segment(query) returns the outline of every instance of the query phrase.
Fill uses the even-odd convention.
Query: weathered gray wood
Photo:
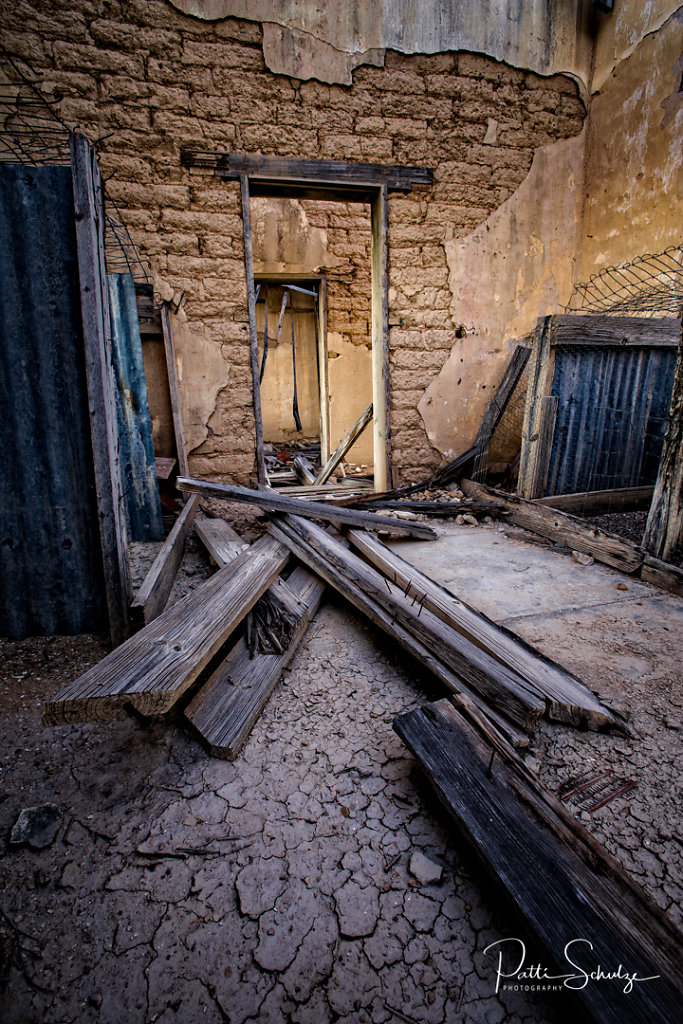
[[[164,609],[173,586],[184,552],[186,539],[191,529],[199,505],[200,497],[194,494],[181,511],[168,536],[162,544],[153,563],[131,605],[131,618],[136,625],[145,625],[157,617]]]
[[[499,625],[437,584],[376,538],[363,531],[351,530],[346,533],[352,545],[373,565],[401,589],[405,596],[431,612],[488,654],[517,673],[545,697],[548,717],[554,720],[593,730],[619,726],[612,712],[575,676],[504,627]]]
[[[211,483],[190,478],[178,478],[177,487],[182,491],[259,506],[273,512],[287,512],[307,518],[319,519],[387,532],[398,535],[414,536],[419,539],[436,539],[436,533],[428,527],[417,523],[408,523],[367,512],[358,512],[350,509],[313,502],[297,498],[287,498],[270,489],[254,490],[233,485]]]
[[[390,378],[389,349],[388,246],[388,211],[387,188],[384,184],[372,202],[371,213],[372,246],[371,251],[371,304],[373,398],[374,416],[373,431],[374,487],[379,492],[392,485]]]
[[[187,708],[185,714],[187,718],[197,730],[213,755],[231,760],[237,756],[258,717],[296,651],[318,607],[325,588],[325,583],[302,567],[296,567],[287,581],[289,589],[298,598],[301,609],[298,621],[288,647],[282,654],[261,654],[251,657],[244,638],[240,639],[227,658],[213,674]]]
[[[683,320],[678,328],[681,338],[675,372],[668,422],[654,493],[642,544],[651,556],[676,565],[683,565]]]
[[[315,482],[315,473],[314,468],[309,459],[302,455],[297,455],[292,460],[292,465],[296,474],[304,485],[313,485]]]
[[[540,403],[538,427],[538,435],[533,445],[527,470],[528,475],[525,489],[528,493],[528,497],[533,498],[541,497],[546,491],[558,406],[558,397],[553,395],[547,395],[540,398]]]
[[[360,437],[372,418],[373,414],[373,403],[370,404],[348,431],[334,452],[315,478],[313,482],[315,486],[321,486],[326,483],[331,475],[356,441]]]
[[[205,152],[182,150],[181,157],[182,166],[211,169],[232,176],[248,176],[260,181],[304,182],[353,185],[386,186],[391,190],[410,191],[414,184],[432,185],[433,173],[430,168],[331,160],[316,160],[267,156],[256,154]]]
[[[469,480],[462,480],[461,487],[466,495],[474,499],[489,502],[507,512],[508,521],[555,542],[562,542],[572,549],[591,554],[598,561],[630,574],[638,571],[643,562],[644,553],[641,548],[621,538],[584,523],[581,519],[534,501],[528,501],[518,496],[508,494]]]
[[[248,549],[249,545],[241,538],[225,520],[210,518],[202,516],[196,519],[194,525],[196,534],[219,568],[223,568],[243,551]]]
[[[239,177],[241,193],[241,209],[243,228],[243,252],[247,291],[253,400],[256,449],[257,476],[260,483],[267,483],[264,449],[262,411],[261,406],[260,375],[256,310],[256,298],[254,278],[252,231],[251,226],[249,181],[246,174],[241,173]]]
[[[161,308],[161,321],[165,350],[171,408],[179,471],[185,477],[188,473],[188,465],[185,435],[182,413],[182,405],[178,377],[173,336],[172,315],[168,304],[164,303]]]
[[[54,725],[115,717],[125,704],[130,704],[144,715],[164,714],[195,679],[286,564],[289,557],[288,549],[267,537],[263,537],[229,564],[130,638],[99,663],[60,691],[57,696],[43,704],[43,724]]]
[[[468,638],[449,627],[429,611],[407,598],[401,591],[318,526],[303,520],[288,516],[276,525],[271,524],[268,531],[288,545],[293,553],[363,611],[383,629],[414,653],[416,649],[429,653],[428,667],[434,672],[437,663],[447,668],[450,680],[454,674],[463,688],[523,728],[530,726],[545,712],[545,701],[534,687],[472,643]]]
[[[328,351],[327,334],[328,330],[327,309],[327,281],[324,276],[320,281],[318,291],[317,348],[319,384],[320,418],[320,461],[324,464],[330,456],[330,415],[329,392]]]
[[[168,480],[176,466],[176,459],[171,457],[161,457],[157,456],[155,459],[156,472],[158,480]]]
[[[628,347],[677,347],[680,334],[680,321],[676,318],[617,317],[594,315],[575,315],[567,314],[555,316],[556,330],[553,342],[555,346],[573,346],[600,347],[605,346]]]
[[[640,487],[630,487],[569,494],[555,495],[534,499],[538,503],[570,513],[589,513],[596,514],[604,512],[620,512],[648,508],[650,504],[654,490],[654,486],[644,486]]]
[[[557,331],[557,317],[548,316],[538,320],[534,332],[531,357],[529,363],[529,378],[522,435],[517,493],[524,498],[532,498],[541,496],[537,491],[539,474],[538,469],[539,448],[547,438],[543,431],[544,419],[548,414],[544,399],[550,395],[553,380],[555,359],[554,348]]]
[[[424,706],[397,718],[393,726],[419,761],[456,826],[455,839],[470,844],[520,917],[519,926],[507,932],[535,945],[527,954],[525,966],[540,959],[549,975],[557,975],[564,1007],[574,998],[572,1018],[602,1024],[675,1020],[678,1016],[683,982],[680,954],[681,936],[673,924],[628,877],[616,862],[538,781],[510,747],[501,740],[468,702],[460,698]],[[493,976],[502,953],[502,971],[513,976],[505,980],[515,985],[514,967],[520,960],[520,945],[507,943],[489,950]],[[594,972],[600,964],[604,972],[620,971],[616,978],[584,979],[578,966]],[[635,973],[640,980],[629,986],[625,984],[624,973]],[[563,978],[575,976],[574,985]]]
[[[676,594],[683,596],[683,569],[660,560],[646,554],[640,572],[641,579]]]
[[[493,435],[513,393],[527,365],[531,352],[528,346],[519,344],[514,350],[493,398],[487,407],[475,440],[475,446],[478,450],[474,466],[473,477],[478,477],[484,470],[487,464],[489,447]]]
[[[104,252],[104,205],[102,184],[94,151],[83,135],[71,135],[71,152],[74,204],[89,411],[105,590],[112,644],[118,644],[129,634],[128,609],[131,591],[127,552],[128,543],[123,507],[122,486],[118,452],[116,407],[112,366],[108,288]]]

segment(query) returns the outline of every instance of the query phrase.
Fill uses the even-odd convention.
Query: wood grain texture
[[[376,538],[363,531],[350,530],[346,533],[351,544],[381,572],[401,588],[406,597],[415,601],[491,656],[517,673],[546,698],[547,714],[550,719],[592,730],[618,726],[611,711],[575,676],[504,627],[498,625],[486,616],[438,585]]]
[[[265,462],[261,400],[257,321],[256,316],[256,297],[254,275],[249,180],[245,173],[239,175],[241,195],[241,212],[243,228],[243,253],[247,292],[250,346],[250,355],[255,434],[256,438],[256,460],[258,481],[263,484],[268,483]]]
[[[321,486],[326,483],[329,478],[368,425],[373,416],[373,405],[371,403],[347,432],[333,454],[332,454],[313,481],[314,486]]]
[[[128,611],[131,589],[127,551],[127,535],[123,505],[123,493],[117,443],[117,423],[113,376],[107,279],[104,252],[104,205],[102,184],[94,152],[83,135],[71,135],[71,158],[87,386],[102,560],[111,640],[114,645],[120,643],[129,633]]]
[[[269,527],[273,535],[289,545],[293,553],[363,611],[383,629],[402,643],[407,636],[418,644],[412,649],[429,652],[431,668],[438,661],[459,683],[489,706],[523,728],[530,726],[545,712],[545,701],[535,688],[423,607],[407,597],[372,568],[315,524],[289,516],[276,526]]]
[[[644,553],[640,548],[621,538],[586,524],[578,518],[534,501],[528,501],[518,496],[508,494],[469,480],[463,480],[460,485],[465,494],[473,499],[490,502],[508,513],[508,521],[555,542],[562,542],[572,549],[591,554],[598,561],[630,574],[638,571],[643,562]]]
[[[161,321],[165,350],[171,408],[179,471],[180,475],[187,475],[188,471],[187,453],[184,426],[182,415],[182,405],[178,378],[173,337],[173,325],[172,316],[168,304],[164,303],[161,308]]]
[[[330,411],[329,388],[328,348],[327,280],[324,276],[319,282],[318,291],[318,303],[317,336],[316,340],[317,348],[319,383],[320,415],[320,459],[323,464],[330,456]]]
[[[644,486],[640,487],[630,487],[569,494],[553,495],[536,499],[537,503],[571,513],[580,512],[586,513],[617,512],[636,510],[649,507],[654,490],[654,486]]]
[[[564,952],[569,942],[573,961],[591,971],[600,964],[606,971],[622,969],[653,980],[636,983],[626,992],[623,980],[592,982],[561,994],[576,1001],[573,1018],[603,1024],[676,1020],[683,982],[680,957],[681,935],[661,911],[637,887],[614,860],[533,776],[513,750],[491,731],[475,710],[459,697],[456,707],[444,700],[397,717],[393,726],[419,761],[456,826],[455,840],[465,840],[481,859],[487,871],[519,917],[518,930],[510,934],[526,936],[537,944],[549,973],[575,973]],[[497,950],[492,951],[492,974],[498,961]]]
[[[308,458],[302,455],[296,455],[292,460],[292,464],[294,471],[304,486],[314,485],[315,481],[315,473],[313,465]]]
[[[194,526],[196,534],[209,554],[221,569],[228,564],[249,546],[225,520],[198,516],[195,520]]]
[[[544,419],[548,415],[545,400],[550,396],[554,374],[555,356],[554,348],[557,331],[557,317],[549,316],[538,319],[534,332],[531,356],[529,362],[529,378],[527,390],[520,456],[520,464],[517,488],[517,493],[524,498],[533,498],[542,496],[538,489],[539,469],[538,462],[543,453],[539,451],[547,436],[543,433]]]
[[[56,697],[43,705],[43,721],[46,726],[114,717],[126,702],[145,715],[166,713],[196,677],[283,568],[289,557],[288,549],[268,537],[263,537],[231,563],[166,611],[76,680],[62,689]]]
[[[192,527],[198,509],[200,498],[194,494],[181,511],[168,536],[162,544],[153,563],[131,605],[131,615],[133,622],[142,625],[148,624],[163,611],[171,592],[184,551],[186,539]]]
[[[477,451],[474,467],[473,476],[477,477],[486,467],[491,439],[513,393],[527,365],[532,350],[525,345],[517,345],[506,367],[502,378],[494,396],[487,408],[484,415],[475,440]]]
[[[680,333],[680,321],[676,318],[614,317],[610,316],[566,314],[555,316],[556,330],[553,346],[575,346],[600,347],[605,346],[624,347],[677,347]]]
[[[287,650],[280,654],[258,654],[252,658],[249,653],[245,639],[241,638],[225,660],[213,674],[185,711],[186,717],[196,729],[214,756],[232,760],[238,755],[254,724],[296,651],[320,603],[325,587],[324,582],[302,567],[296,567],[285,584],[300,604],[299,618]]]
[[[178,478],[177,487],[182,491],[254,505],[275,512],[289,513],[306,518],[320,519],[382,531],[397,535],[413,536],[418,539],[432,540],[436,538],[436,533],[428,527],[417,523],[410,524],[369,512],[359,512],[338,506],[330,506],[297,498],[287,498],[270,489],[254,490],[233,485],[211,483],[190,478]]]
[[[640,579],[683,597],[683,568],[677,567],[646,554],[640,572]]]

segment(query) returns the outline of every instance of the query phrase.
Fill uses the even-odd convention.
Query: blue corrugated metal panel
[[[676,349],[646,348],[615,348],[602,346],[595,349],[557,348],[552,393],[558,397],[558,411],[549,472],[547,494],[581,493],[585,491],[648,485],[655,482],[667,422],[676,358]]]
[[[70,168],[0,165],[0,443],[2,474],[0,493],[0,633],[16,638],[34,634],[76,633],[100,628],[106,624],[83,349],[71,175]]]
[[[108,280],[109,285],[113,367],[117,388],[116,392],[120,463],[126,502],[130,538],[134,541],[158,541],[164,538],[161,507],[155,466],[153,445],[134,280],[131,274],[109,274]]]

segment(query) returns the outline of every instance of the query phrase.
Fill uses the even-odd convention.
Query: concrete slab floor
[[[498,938],[519,932],[459,843],[427,785],[390,726],[396,714],[440,693],[403,654],[334,598],[324,606],[237,762],[230,764],[210,758],[177,721],[121,721],[45,730],[40,727],[39,701],[105,653],[98,638],[51,638],[3,644],[0,831],[5,843],[0,909],[5,1021],[11,1022],[263,1022],[391,1024],[395,1021],[553,1024],[567,1006],[561,993],[495,992],[495,964],[483,949]],[[457,592],[567,665],[607,697],[630,705],[638,736],[628,740],[542,724],[527,757],[552,790],[571,776],[604,764],[638,782],[638,789],[595,812],[578,814],[676,921],[681,908],[680,793],[675,763],[681,743],[679,644],[683,602],[597,566],[585,566],[491,526],[441,528],[440,542],[399,547]],[[50,801],[62,809],[63,821],[51,846],[37,850],[9,845],[10,830],[22,808]],[[415,850],[444,868],[440,881],[420,882],[408,869]]]

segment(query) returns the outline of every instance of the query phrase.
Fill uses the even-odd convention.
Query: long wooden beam
[[[255,490],[234,485],[212,483],[191,478],[178,478],[177,485],[181,491],[254,505],[275,512],[288,513],[312,519],[320,519],[339,524],[346,524],[368,529],[383,531],[397,535],[412,536],[418,539],[433,540],[438,536],[433,530],[423,524],[406,522],[368,512],[361,512],[326,503],[318,503],[296,498],[286,498],[271,489]]]
[[[373,403],[370,403],[346,434],[312,483],[316,486],[322,486],[326,482],[371,421],[373,414]]]
[[[168,304],[164,303],[161,308],[161,320],[165,351],[169,388],[169,392],[179,471],[181,475],[188,475],[188,465],[185,435],[182,413],[182,405],[174,345],[172,317]]]
[[[186,539],[191,529],[199,505],[200,497],[194,494],[181,511],[168,536],[162,544],[153,563],[131,605],[131,614],[133,622],[140,625],[148,624],[163,611],[171,592],[176,575],[183,556]]]

